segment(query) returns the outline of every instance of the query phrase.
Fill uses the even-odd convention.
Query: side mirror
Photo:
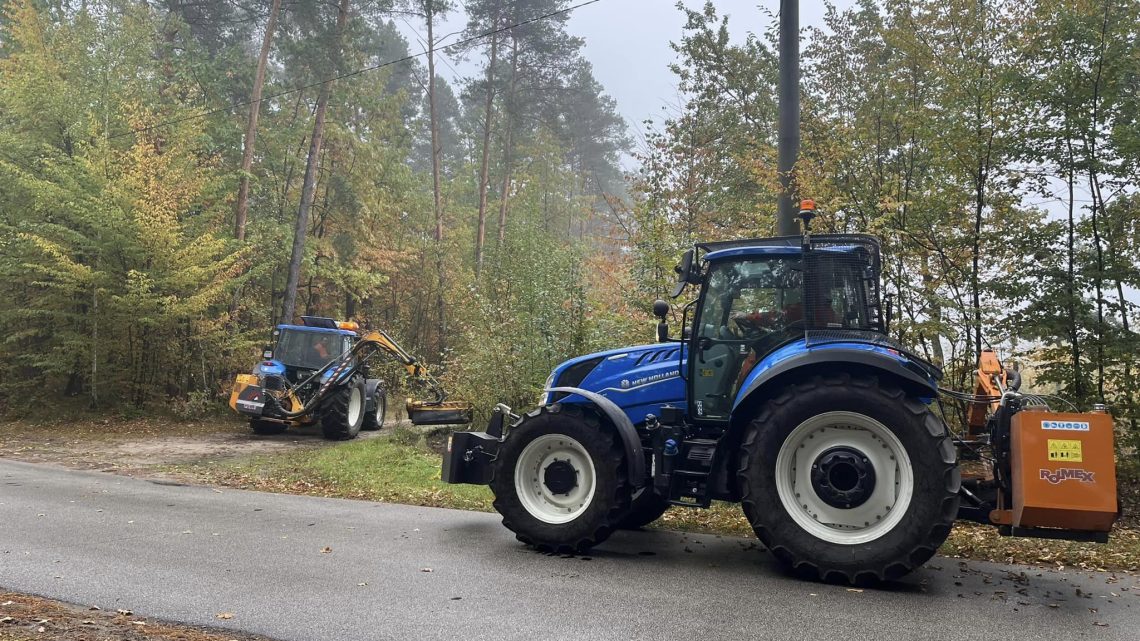
[[[657,326],[657,342],[668,342],[668,325],[666,322],[666,318],[670,310],[669,304],[665,301],[659,299],[654,302],[653,307],[653,315],[659,319]]]
[[[273,357],[273,353],[272,349],[267,348],[264,349],[262,354],[263,360],[271,360]]]
[[[673,269],[678,276],[677,281],[671,295],[672,298],[677,298],[683,291],[687,284],[692,283],[692,270],[694,255],[694,250],[689,248],[682,257],[681,262]]]

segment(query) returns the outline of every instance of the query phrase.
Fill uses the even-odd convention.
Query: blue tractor
[[[353,439],[363,430],[380,430],[384,424],[387,401],[382,381],[369,375],[367,364],[357,353],[364,345],[359,326],[354,322],[339,322],[326,317],[303,316],[301,325],[280,324],[273,330],[273,341],[251,373],[237,376],[230,400],[231,408],[249,417],[251,429],[259,435],[280,434],[291,426],[319,424],[324,438],[331,440]]]
[[[901,577],[929,559],[948,536],[959,509],[960,480],[955,443],[928,405],[937,395],[940,370],[889,338],[890,304],[880,293],[880,243],[867,235],[811,235],[807,228],[812,212],[804,206],[804,235],[698,244],[682,256],[674,298],[695,285],[696,298],[682,307],[682,338],[668,337],[669,304],[657,300],[658,343],[589,354],[560,364],[551,374],[539,407],[521,416],[499,404],[486,432],[454,433],[444,457],[443,480],[453,483],[489,484],[504,524],[523,542],[547,551],[583,552],[622,528],[637,528],[656,520],[670,506],[708,507],[713,500],[739,502],[757,535],[779,561],[801,574],[828,581],[870,582]]]

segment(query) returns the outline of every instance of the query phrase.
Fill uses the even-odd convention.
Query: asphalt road
[[[125,608],[147,617],[243,630],[289,641],[379,639],[835,639],[1140,639],[1140,579],[1130,576],[1054,572],[938,558],[897,585],[859,591],[799,581],[781,573],[767,554],[750,540],[654,531],[618,533],[588,557],[567,558],[536,553],[517,543],[495,515],[365,502],[168,485],[137,479],[0,460],[0,587],[106,609]]]

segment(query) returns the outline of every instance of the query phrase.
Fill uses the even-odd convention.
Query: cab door
[[[728,423],[742,381],[763,356],[803,330],[802,314],[797,315],[802,280],[798,260],[787,256],[766,256],[717,262],[711,264],[695,323],[688,368],[689,381],[690,416],[696,423]]]

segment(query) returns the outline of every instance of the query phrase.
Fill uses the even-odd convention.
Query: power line
[[[441,47],[437,46],[419,53],[407,55],[401,58],[362,68],[303,86],[279,92],[262,98],[260,102],[274,99],[375,70],[409,61],[446,47]],[[602,0],[586,0],[577,4],[499,28],[488,31],[457,42],[447,47],[459,47],[469,44],[484,38],[564,14],[601,1]],[[109,140],[146,132],[159,128],[231,111],[238,108],[252,105],[254,101],[249,100],[169,120],[109,136]]]

